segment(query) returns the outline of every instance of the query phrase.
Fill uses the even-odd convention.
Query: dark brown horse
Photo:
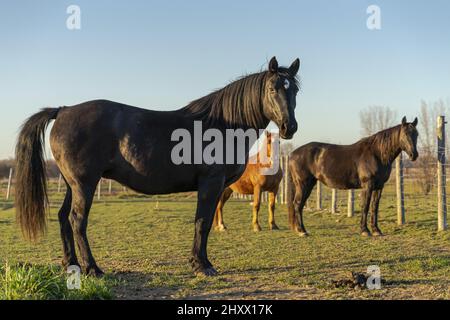
[[[384,185],[389,178],[394,160],[402,151],[406,152],[414,162],[418,157],[417,146],[417,118],[411,123],[407,123],[405,116],[400,125],[381,131],[371,136],[364,138],[352,145],[338,145],[313,142],[298,148],[291,153],[289,163],[290,174],[295,188],[295,195],[291,189],[289,204],[290,227],[302,236],[307,235],[303,222],[303,208],[314,186],[318,180],[331,188],[342,189],[363,189],[362,196],[362,215],[360,227],[362,235],[367,236],[371,235],[367,225],[367,218],[370,206],[371,216],[371,224],[373,235],[383,235],[378,226],[378,213],[379,203]]]
[[[187,191],[198,191],[198,202],[195,217],[195,231],[191,262],[194,272],[198,274],[211,275],[217,274],[207,256],[207,240],[219,198],[225,188],[237,180],[244,171],[250,145],[246,136],[237,145],[245,145],[244,159],[236,157],[239,151],[236,143],[223,145],[223,156],[227,161],[220,160],[207,164],[202,157],[211,140],[197,135],[198,128],[205,130],[212,129],[215,134],[225,136],[230,132],[265,129],[271,120],[276,123],[283,138],[291,139],[297,128],[294,111],[298,89],[296,78],[300,63],[297,58],[289,68],[279,67],[275,57],[270,60],[268,70],[246,76],[231,83],[225,87],[195,101],[180,110],[163,112],[146,110],[119,103],[103,100],[90,101],[75,106],[44,109],[30,117],[22,127],[16,147],[17,174],[16,203],[17,218],[26,237],[34,239],[45,230],[48,207],[43,149],[43,140],[46,128],[52,119],[56,119],[50,135],[51,150],[67,185],[67,192],[59,214],[60,228],[63,247],[63,266],[79,265],[75,250],[76,241],[84,272],[96,275],[102,274],[92,255],[87,236],[88,217],[97,183],[103,177],[115,180],[132,189],[145,194],[164,194]],[[183,162],[174,161],[174,153],[182,138],[188,142],[188,149],[181,150]],[[236,135],[234,140],[239,139],[240,135]]]
[[[247,195],[253,194],[253,216],[252,220],[253,230],[257,232],[262,230],[259,224],[259,214],[261,198],[261,193],[265,191],[269,192],[269,226],[270,230],[277,230],[279,229],[275,222],[275,201],[278,191],[279,185],[283,176],[279,163],[275,174],[262,174],[263,169],[275,165],[271,158],[274,156],[272,152],[272,137],[270,133],[267,133],[265,141],[261,144],[263,148],[267,148],[266,155],[270,159],[270,163],[266,163],[260,159],[260,152],[256,154],[257,160],[253,163],[248,163],[244,172],[238,181],[237,181],[225,189],[217,207],[213,225],[215,230],[220,231],[226,230],[223,218],[223,208],[226,202],[234,192]]]

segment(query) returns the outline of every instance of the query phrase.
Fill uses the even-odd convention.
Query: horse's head
[[[291,139],[297,130],[297,123],[295,118],[296,96],[299,90],[296,78],[300,65],[299,59],[296,59],[289,68],[279,67],[276,59],[274,56],[269,63],[269,73],[265,84],[263,110],[265,116],[276,124],[280,130],[281,137],[285,139]]]
[[[418,158],[417,143],[418,136],[418,132],[416,127],[418,123],[417,117],[413,122],[409,123],[407,122],[406,117],[403,117],[401,126],[400,139],[400,148],[405,152],[406,152],[411,160],[414,161]]]

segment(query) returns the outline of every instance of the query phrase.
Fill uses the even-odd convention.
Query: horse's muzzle
[[[283,139],[292,139],[293,136],[296,132],[298,128],[297,122],[295,121],[291,121],[293,122],[284,122],[280,127],[280,134]]]
[[[409,157],[411,161],[415,161],[418,157],[419,155],[417,151],[415,151],[411,154],[409,154]]]

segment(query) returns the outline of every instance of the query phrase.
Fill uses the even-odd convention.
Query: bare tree
[[[428,103],[422,100],[421,103],[419,132],[419,153],[420,155],[417,162],[418,174],[417,179],[419,186],[424,194],[428,194],[435,183],[436,175],[435,169],[437,149],[436,148],[436,123],[438,115],[445,115],[446,111],[450,111],[448,106],[443,100],[439,100],[432,103]],[[446,133],[447,134],[446,141],[448,145],[448,129]],[[449,152],[447,144],[446,152]]]
[[[382,106],[370,106],[365,109],[360,111],[361,132],[363,136],[368,136],[373,134],[379,131],[390,127],[394,125],[397,121],[397,112],[388,107]]]

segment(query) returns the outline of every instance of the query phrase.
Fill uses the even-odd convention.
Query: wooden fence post
[[[284,184],[284,190],[285,188],[284,197],[284,204],[288,204],[288,190],[290,181],[289,176],[289,155],[286,155],[284,160],[285,162],[285,172],[284,177],[285,175]],[[294,191],[295,190],[291,191],[294,192]],[[292,196],[293,198],[293,195]]]
[[[99,201],[101,198],[101,189],[102,179],[100,179],[100,181],[98,182],[97,197]]]
[[[58,179],[58,187],[57,192],[60,193],[61,191],[61,187],[62,175],[60,172]]]
[[[332,191],[332,195],[331,212],[332,214],[336,214],[337,212],[337,190],[333,188]]]
[[[322,183],[319,181],[317,181],[316,186],[317,187],[316,194],[316,209],[318,210],[322,210]]]
[[[397,224],[400,225],[404,225],[406,220],[405,218],[404,195],[403,171],[403,168],[402,153],[400,153],[396,159],[396,186],[397,208]]]
[[[278,198],[280,199],[280,203],[282,204],[286,202],[286,191],[284,188],[286,176],[286,168],[284,160],[284,156],[280,156],[280,161],[281,171],[283,175],[283,179],[281,179],[281,182],[279,187],[278,188]]]
[[[349,217],[353,217],[354,215],[354,191],[355,190],[352,189],[348,190],[348,197],[347,212],[347,216]]]
[[[9,173],[8,183],[7,187],[6,200],[9,200],[11,191],[12,183],[12,178],[13,170],[14,169],[10,168]]]
[[[443,231],[447,229],[447,216],[446,193],[446,172],[445,165],[446,161],[445,156],[445,116],[438,116],[437,121],[437,138],[438,142],[437,149],[438,166],[437,170],[438,180],[438,231]]]
[[[109,179],[109,183],[108,190],[109,195],[113,194],[112,193],[112,181],[113,180]]]

